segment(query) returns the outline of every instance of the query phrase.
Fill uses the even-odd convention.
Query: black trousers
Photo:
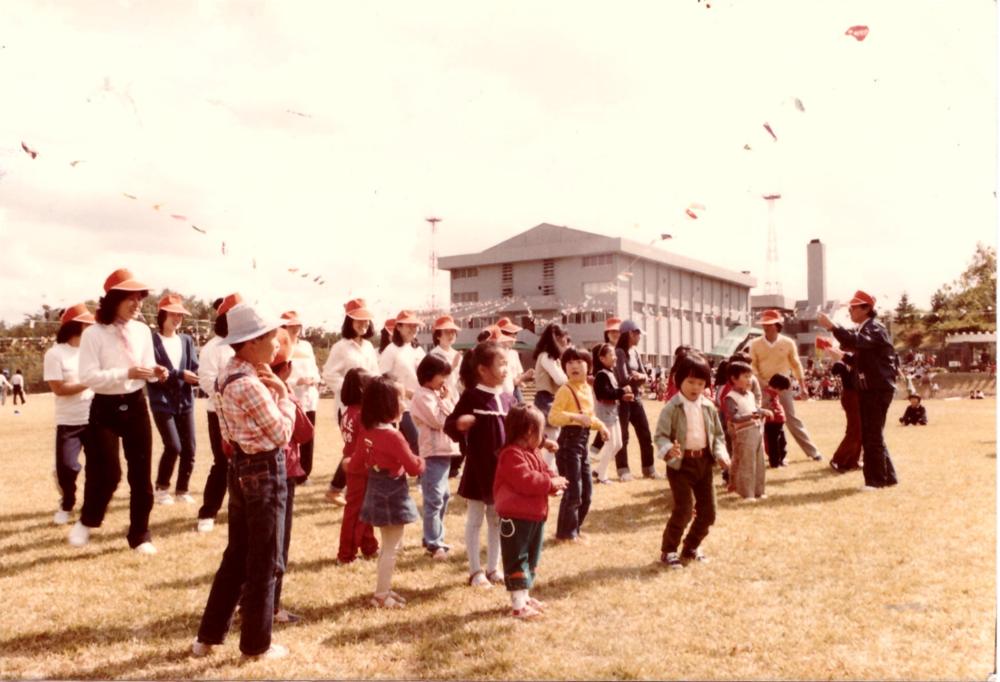
[[[898,480],[883,434],[887,411],[892,401],[894,393],[893,389],[872,391],[868,390],[859,391],[863,450],[863,472],[866,486],[883,487],[897,484]]]
[[[304,471],[304,476],[299,480],[304,481],[309,477],[313,468],[315,436],[306,443],[300,444],[300,462],[301,466]],[[316,420],[316,411],[310,411],[305,414],[315,428]]]
[[[22,387],[14,385],[13,388],[13,405],[18,405],[17,400],[20,396],[21,404],[25,404],[25,396]]]
[[[286,503],[284,517],[284,528],[282,546],[282,560],[276,574],[274,591],[273,610],[276,614],[280,609],[280,602],[283,584],[283,576],[287,571],[294,504],[296,483],[292,478],[287,479]]]
[[[76,481],[81,468],[79,461],[80,450],[88,447],[87,440],[90,426],[85,425],[57,425],[56,438],[56,453],[55,463],[57,483],[62,493],[60,508],[64,511],[71,511],[75,505],[76,495]]]
[[[151,477],[151,461],[152,433],[147,402],[141,390],[127,395],[95,395],[90,410],[90,445],[86,456],[84,500],[80,519],[82,524],[91,528],[99,527],[102,523],[109,503],[121,479],[121,468],[119,454],[119,441],[124,451],[130,494],[130,523],[127,535],[128,545],[133,548],[150,540],[149,517],[153,504],[153,487]]]
[[[631,422],[640,446],[642,473],[651,473],[654,469],[654,455],[651,434],[646,414],[641,401],[637,400],[633,402],[621,401],[619,405],[619,415],[622,433],[622,447],[616,455],[615,460],[619,475],[629,471],[627,448],[629,441],[629,431],[628,427]]]
[[[787,444],[784,432],[784,427],[782,423],[772,422],[766,422],[764,428],[764,436],[766,440],[767,451],[770,467],[773,468],[779,467],[786,457],[787,449]]]
[[[227,491],[227,476],[229,464],[222,447],[222,439],[218,416],[215,411],[207,412],[210,447],[213,454],[213,463],[206,481],[203,494],[203,504],[198,513],[198,519],[214,519],[220,510]]]
[[[188,491],[195,460],[195,420],[193,410],[178,414],[153,412],[153,419],[161,438],[164,449],[159,463],[156,484],[157,490],[168,490],[176,461],[180,458],[176,488],[178,495]]]

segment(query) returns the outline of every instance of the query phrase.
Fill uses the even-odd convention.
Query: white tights
[[[385,596],[389,592],[398,549],[402,546],[404,525],[395,525],[379,527],[381,539],[381,549],[377,564],[377,581],[375,594],[380,597]]]
[[[487,525],[487,574],[496,571],[499,565],[500,549],[499,518],[493,505],[488,505],[481,501],[469,500],[466,520],[465,535],[465,540],[469,562],[469,571],[471,576],[482,569],[480,555],[480,531],[485,517]]]

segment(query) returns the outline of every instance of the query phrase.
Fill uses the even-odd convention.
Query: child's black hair
[[[545,425],[545,416],[537,407],[523,403],[519,403],[510,409],[505,419],[505,446],[516,444],[529,434],[534,434],[540,442],[543,437]]]
[[[589,371],[591,364],[591,355],[583,350],[580,350],[574,347],[568,347],[562,354],[560,358],[560,362],[563,369],[565,372],[566,366],[569,362],[580,360],[584,362],[587,366]]]
[[[487,341],[492,335],[492,331],[486,329],[482,331],[477,335],[477,343],[481,343]]]
[[[745,374],[751,374],[752,376],[753,371],[751,366],[743,362],[734,361],[729,363],[728,372],[728,377],[730,380],[734,380]]]
[[[361,368],[356,367],[349,370],[346,374],[341,388],[340,401],[343,406],[346,407],[361,405],[364,393],[367,386],[371,381],[373,376]]]
[[[70,321],[61,325],[57,333],[56,339],[56,343],[65,343],[72,339],[73,337],[81,335],[84,328],[84,323],[77,321]]]
[[[685,379],[690,377],[703,380],[709,386],[712,377],[711,368],[700,354],[693,353],[684,357],[678,362],[674,364],[675,371],[674,374],[675,385],[679,388]]]
[[[418,365],[416,372],[418,384],[422,387],[438,375],[443,375],[447,376],[451,374],[452,369],[450,364],[438,356],[433,354],[429,354],[424,357]]]
[[[781,391],[791,388],[791,382],[788,377],[780,373],[776,373],[768,380],[768,386],[773,389]]]
[[[349,316],[345,316],[341,331],[341,338],[352,339],[359,337],[353,326],[354,319]],[[374,335],[374,327],[372,322],[368,320],[368,325],[365,332],[360,337],[364,339],[371,339]]]
[[[719,363],[714,376],[714,382],[717,386],[725,383],[728,379],[728,369],[730,362],[728,359],[724,359]]]
[[[504,351],[497,342],[488,341],[477,344],[467,355],[468,363],[464,362],[465,358],[460,369],[460,377],[466,389],[475,388],[479,381],[478,367],[482,366],[491,367],[497,356],[504,356]]]
[[[365,428],[371,429],[379,424],[395,422],[399,418],[401,409],[398,387],[396,381],[389,376],[383,375],[373,378],[364,391],[361,407],[361,421]]]
[[[609,349],[614,353],[614,346],[609,342],[603,342],[595,345],[592,350],[592,368],[595,373],[605,368],[600,361],[600,357]]]

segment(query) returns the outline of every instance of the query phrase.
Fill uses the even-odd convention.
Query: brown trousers
[[[835,464],[840,471],[850,470],[858,467],[862,449],[862,440],[860,406],[858,391],[850,389],[843,389],[841,397],[841,404],[846,416],[846,429],[845,434],[831,461]]]

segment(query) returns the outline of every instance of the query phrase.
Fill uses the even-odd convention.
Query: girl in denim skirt
[[[405,524],[416,521],[418,516],[416,507],[409,494],[406,475],[421,475],[425,469],[425,462],[413,453],[404,437],[395,426],[403,411],[401,390],[395,381],[385,376],[373,379],[365,391],[361,411],[362,430],[355,455],[362,458],[368,470],[368,482],[361,510],[361,520],[379,528],[382,546],[378,561],[376,589],[370,603],[377,608],[404,608],[406,600],[390,589],[396,554],[401,542]]]

